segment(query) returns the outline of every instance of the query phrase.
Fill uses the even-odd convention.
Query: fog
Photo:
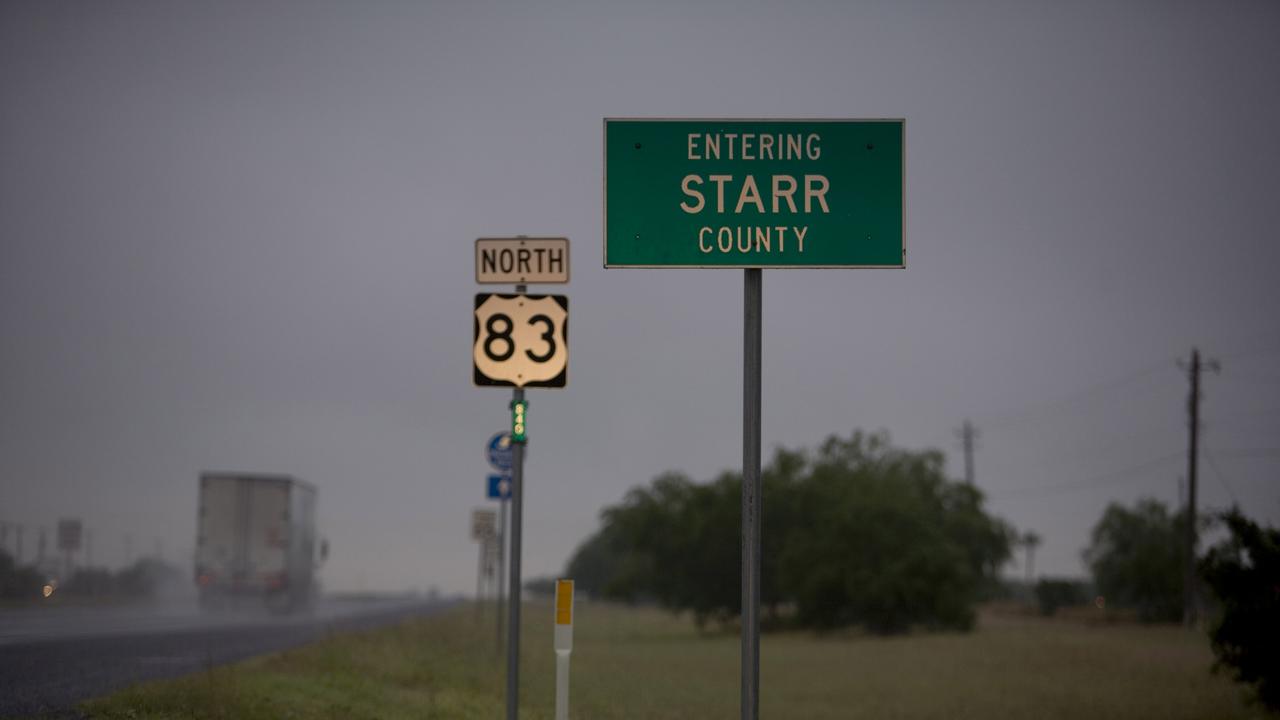
[[[468,535],[471,509],[485,505],[485,442],[508,424],[509,391],[472,386],[470,351],[474,293],[476,237],[568,236],[573,281],[557,289],[571,298],[568,388],[530,390],[524,575],[556,574],[608,504],[669,468],[703,479],[741,467],[742,273],[732,270],[602,269],[603,117],[906,118],[906,268],[901,270],[780,270],[764,272],[764,448],[814,446],[831,433],[885,429],[898,445],[946,450],[951,475],[964,473],[955,430],[968,418],[979,430],[974,477],[996,515],[1044,537],[1035,566],[1042,575],[1084,576],[1079,553],[1106,504],[1150,495],[1176,505],[1186,468],[1188,378],[1176,363],[1197,347],[1222,370],[1204,376],[1200,508],[1239,505],[1253,518],[1280,523],[1280,299],[1277,189],[1280,185],[1280,10],[1275,3],[861,3],[749,4],[229,3],[221,4],[9,2],[0,7],[0,514],[11,552],[22,526],[25,561],[34,559],[41,527],[52,555],[58,518],[81,518],[95,564],[117,567],[156,554],[188,571],[194,550],[199,472],[226,469],[298,476],[317,486],[320,531],[333,547],[321,575],[328,590],[473,590],[477,548]]]

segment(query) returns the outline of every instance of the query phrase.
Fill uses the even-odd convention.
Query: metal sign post
[[[574,581],[567,579],[561,579],[556,581],[555,602],[555,621],[553,645],[556,656],[555,720],[568,720],[570,659],[573,643],[573,631]]]
[[[757,719],[759,702],[759,625],[761,546],[761,379],[762,357],[762,271],[758,268],[744,270],[744,337],[743,446],[741,548],[741,614],[743,630],[741,634],[741,714],[743,718]]]
[[[498,542],[498,565],[496,613],[496,631],[497,655],[501,655],[503,643],[505,579],[506,547],[509,538],[507,518],[508,517],[507,502],[508,495],[504,491],[500,501],[500,530]]]
[[[508,720],[518,720],[520,623],[521,605],[522,512],[524,488],[523,476],[524,450],[527,439],[512,440],[511,538],[509,574],[508,639],[506,706]],[[524,402],[524,388],[520,386],[513,389],[512,406]],[[527,290],[525,285],[516,285],[516,292],[521,295]]]
[[[487,562],[491,543],[495,541],[495,527],[496,513],[492,510],[479,508],[474,510],[472,514],[471,533],[473,539],[478,541],[479,553],[477,577],[476,612],[479,619],[482,614],[484,583],[487,573],[488,566]]]
[[[487,540],[481,540],[478,544],[479,551],[477,575],[476,612],[477,621],[481,618],[483,611],[483,592],[485,572],[485,559],[487,548]]]
[[[525,441],[512,442],[513,456],[511,500],[511,538],[509,574],[508,623],[508,644],[506,702],[508,720],[518,720],[520,618],[521,602],[521,556],[522,510],[524,489],[523,472]],[[524,388],[518,387],[513,390],[513,403],[524,400]]]
[[[491,442],[490,462],[496,466],[500,465],[506,469],[500,474],[491,474],[487,476],[486,497],[491,500],[495,499],[500,501],[499,524],[495,547],[496,555],[496,634],[495,632],[497,654],[501,655],[504,642],[503,636],[505,605],[504,607],[506,560],[506,544],[510,538],[507,528],[507,502],[510,495],[511,480],[510,475],[510,436],[499,432]],[[499,448],[508,455],[496,453]]]

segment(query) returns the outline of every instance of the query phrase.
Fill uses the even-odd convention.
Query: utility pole
[[[977,429],[970,421],[966,419],[957,433],[961,440],[965,458],[965,481],[969,486],[974,486],[974,468],[973,459],[974,445],[979,433]]]
[[[1218,373],[1220,366],[1215,359],[1202,364],[1198,349],[1193,347],[1189,364],[1179,361],[1179,366],[1188,371],[1190,386],[1188,403],[1189,431],[1187,486],[1187,518],[1185,535],[1184,622],[1189,628],[1197,624],[1196,589],[1196,520],[1199,419],[1200,381],[1201,373],[1205,368]]]

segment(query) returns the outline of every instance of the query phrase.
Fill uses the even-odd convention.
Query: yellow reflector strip
[[[556,625],[572,625],[573,590],[573,580],[558,580],[556,587]]]

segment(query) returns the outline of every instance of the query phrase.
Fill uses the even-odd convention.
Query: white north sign
[[[569,282],[569,243],[567,238],[479,238],[475,242],[476,282],[480,284],[561,284]]]

